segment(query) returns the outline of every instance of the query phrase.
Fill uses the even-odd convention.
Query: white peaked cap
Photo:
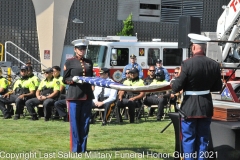
[[[78,39],[71,42],[74,46],[87,46],[89,43],[89,41],[85,39]]]
[[[202,35],[191,33],[187,35],[189,36],[187,37],[189,37],[191,42],[197,44],[205,44],[212,39],[209,39],[211,38]]]

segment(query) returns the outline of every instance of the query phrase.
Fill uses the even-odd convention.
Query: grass
[[[151,160],[155,159],[168,160],[173,160],[172,154],[173,154],[175,146],[175,142],[173,124],[166,131],[162,133],[159,132],[171,121],[168,118],[158,123],[154,118],[150,117],[147,121],[142,120],[138,123],[130,124],[126,121],[120,125],[115,123],[113,118],[111,125],[101,126],[101,121],[90,125],[90,129],[87,149],[89,152],[76,155],[76,154],[69,152],[69,123],[60,121],[53,121],[45,122],[42,118],[38,121],[31,121],[28,117],[16,121],[11,119],[0,119],[0,159],[11,159],[9,156],[16,156],[12,159],[17,159],[17,156],[22,156],[18,159],[32,159],[36,160],[41,159],[55,159],[53,160],[62,159],[77,159],[77,157],[83,159],[111,159],[115,160],[126,159],[147,159]]]

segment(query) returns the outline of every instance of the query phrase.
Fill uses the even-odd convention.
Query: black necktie
[[[102,90],[100,94],[100,101],[103,101],[104,99],[104,87],[102,87]]]

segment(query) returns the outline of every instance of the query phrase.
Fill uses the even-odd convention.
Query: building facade
[[[45,0],[1,0],[0,11],[0,43],[4,44],[7,40],[12,42],[30,54],[39,61],[43,62],[44,56],[46,59],[50,51],[51,54],[48,66],[56,65],[60,65],[61,58],[63,47],[66,46],[71,45],[71,41],[80,38],[84,38],[85,36],[100,37],[105,37],[109,35],[115,35],[120,32],[123,26],[123,19],[124,21],[131,12],[133,16],[134,33],[137,33],[138,41],[150,41],[154,38],[159,38],[163,41],[174,42],[178,42],[178,18],[182,15],[188,15],[201,18],[201,32],[215,32],[218,18],[223,13],[222,5],[227,5],[230,0],[150,0],[77,0],[69,1],[69,12],[67,13],[67,8],[62,17],[67,16],[66,25],[64,27],[65,21],[61,24],[54,20],[56,15],[65,7],[68,6],[61,3],[57,5],[55,0],[51,0],[49,5],[46,9],[48,11],[51,5],[53,9],[46,16],[45,30],[49,26],[51,32],[46,32],[46,39],[48,40],[52,38],[51,47],[45,50],[40,48],[44,45],[42,45],[44,40],[39,38],[39,34],[41,27],[37,24],[39,13],[36,8],[42,2],[43,4]],[[7,45],[7,51],[12,54],[23,62],[31,60],[37,72],[41,70],[41,65],[22,53],[21,51],[12,45]],[[59,36],[56,30],[65,34],[61,43],[55,44],[55,39],[62,39],[54,36]],[[7,61],[11,61],[13,65],[20,66],[21,64],[8,55],[7,57]],[[85,23],[74,23],[71,21],[75,18],[78,18]],[[65,31],[57,30],[59,26],[66,30]],[[40,36],[44,37],[45,32],[41,31],[43,34]],[[56,47],[62,48],[57,51]],[[52,18],[52,22],[47,21]],[[61,44],[64,46],[59,46]]]

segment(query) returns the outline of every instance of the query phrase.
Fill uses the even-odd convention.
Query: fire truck
[[[240,36],[239,32],[240,16],[240,4],[238,0],[231,0],[227,6],[221,6],[224,10],[217,23],[217,32],[213,33],[216,38],[215,40],[210,37],[213,40],[208,44],[214,43],[218,43],[218,46],[212,47],[211,45],[207,46],[212,50],[212,54],[208,54],[207,56],[221,63],[223,79],[225,83],[224,87],[218,99],[225,100],[231,102],[235,102],[239,103],[240,93],[240,80],[239,82],[240,76],[240,41],[239,43]],[[232,105],[231,103],[226,105]]]
[[[173,75],[174,69],[177,67],[181,66],[181,62],[188,57],[188,49],[182,48],[178,48],[178,42],[163,42],[159,39],[154,39],[150,42],[138,42],[137,37],[133,36],[108,36],[106,37],[85,37],[89,42],[87,53],[87,58],[91,59],[94,65],[94,69],[96,76],[99,76],[99,69],[105,67],[110,69],[110,76],[114,81],[118,82],[122,80],[123,69],[126,65],[130,63],[130,55],[133,54],[136,56],[137,62],[143,69],[144,77],[147,77],[148,73],[148,69],[151,65],[155,66],[157,58],[162,60],[163,67],[167,69],[170,75]]]

